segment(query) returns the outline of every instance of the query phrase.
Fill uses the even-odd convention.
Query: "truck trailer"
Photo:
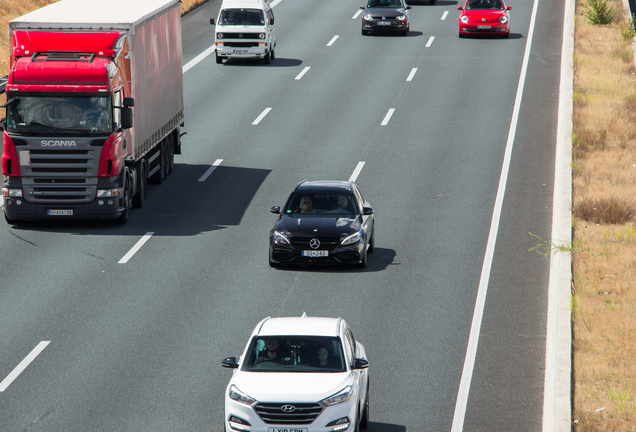
[[[173,170],[175,154],[181,154],[181,130],[184,118],[180,0],[61,0],[9,22],[11,70],[6,78],[6,118],[3,123],[3,148],[2,159],[4,211],[7,222],[72,219],[128,221],[130,207],[141,207],[145,201],[148,182],[161,183]]]

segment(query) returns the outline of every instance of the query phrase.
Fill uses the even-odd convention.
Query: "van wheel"
[[[218,64],[222,64],[222,57],[219,56],[218,53],[215,53],[216,59],[216,63]]]
[[[270,64],[270,52],[269,52],[265,55],[264,60],[264,64]]]
[[[274,60],[275,58],[275,51],[272,49],[270,57],[271,57],[271,60]]]

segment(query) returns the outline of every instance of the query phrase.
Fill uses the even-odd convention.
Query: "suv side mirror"
[[[131,108],[127,107],[122,107],[121,110],[121,123],[122,129],[128,129],[132,128],[133,124],[133,112]]]
[[[355,370],[361,369],[365,369],[369,367],[369,362],[366,360],[360,358],[356,358],[354,362],[353,370],[354,369]]]
[[[224,359],[223,359],[221,363],[222,366],[226,368],[229,368],[234,369],[238,368],[238,364],[236,360],[236,357],[228,357]]]

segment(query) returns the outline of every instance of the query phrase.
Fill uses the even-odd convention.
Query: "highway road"
[[[252,59],[217,65],[213,55],[192,62],[214,42],[209,18],[215,18],[221,2],[214,0],[183,17],[186,121],[182,155],[176,157],[174,173],[162,186],[150,186],[145,207],[133,210],[126,226],[87,223],[0,225],[0,306],[0,432],[122,431],[221,431],[224,393],[230,372],[219,365],[222,358],[240,354],[254,326],[265,316],[341,316],[347,320],[371,359],[371,431],[540,431],[542,426],[549,260],[529,249],[550,238],[564,2],[543,0],[539,3],[526,73],[522,74],[534,2],[513,1],[510,39],[458,39],[456,1],[412,3],[410,36],[360,36],[360,2],[283,0],[274,4],[279,43],[271,66]],[[366,269],[314,268],[271,269],[267,264],[267,235],[275,220],[268,208],[283,204],[292,188],[302,179],[348,179],[354,177],[376,214],[376,248]],[[462,382],[473,318],[493,220],[498,223],[471,375]],[[506,146],[512,148],[505,190],[499,188]],[[515,103],[519,109],[518,123],[512,122]],[[495,203],[498,192],[504,197],[499,211]]]

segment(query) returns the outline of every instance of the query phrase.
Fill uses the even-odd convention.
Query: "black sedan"
[[[303,181],[296,186],[283,207],[275,206],[271,208],[271,212],[279,215],[269,237],[269,266],[276,267],[286,264],[345,264],[366,267],[368,252],[374,252],[374,221],[373,210],[363,197],[355,183],[348,181]]]
[[[405,36],[408,34],[410,26],[410,11],[411,7],[406,4],[404,0],[368,0],[367,6],[360,6],[364,11],[362,18],[362,35],[366,35],[373,31],[396,31]]]

